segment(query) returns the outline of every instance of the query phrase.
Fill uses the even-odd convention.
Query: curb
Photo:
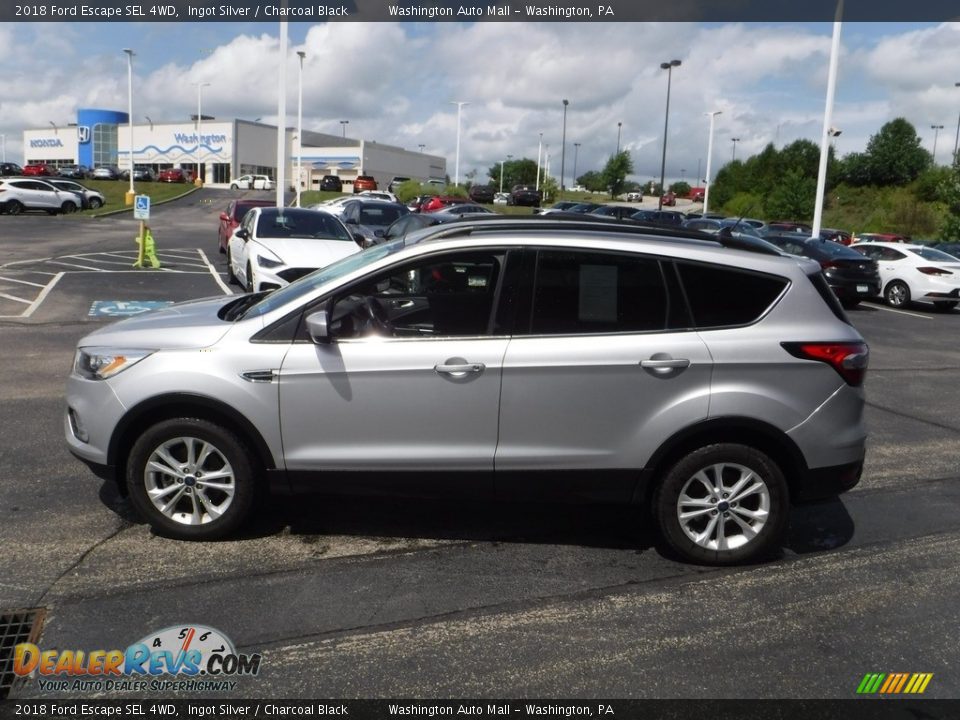
[[[87,217],[92,219],[116,215],[128,212],[133,214],[133,207],[131,206],[95,214],[82,217]],[[155,203],[151,202],[151,207],[168,203],[185,197],[204,188],[202,187],[194,187],[181,194]]]

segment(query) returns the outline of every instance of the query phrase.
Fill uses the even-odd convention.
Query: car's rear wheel
[[[254,461],[239,438],[229,430],[212,422],[196,418],[177,418],[159,422],[145,431],[134,444],[127,463],[126,477],[132,503],[158,534],[182,540],[206,540],[222,538],[235,531],[251,515],[255,493]]]
[[[89,207],[92,209],[98,209],[103,206],[103,202],[98,198],[94,197],[95,198],[90,198],[89,203]]]
[[[953,310],[959,303],[955,301],[941,301],[934,303],[934,307],[937,312],[949,312]]]
[[[788,521],[788,490],[782,471],[770,457],[753,447],[734,443],[719,443],[700,448],[680,460],[669,469],[655,496],[655,512],[662,537],[672,550],[687,560],[716,565],[727,565],[763,559],[780,546]]]
[[[227,276],[228,284],[239,284],[238,278],[236,276],[233,271],[232,262],[232,257],[230,252],[228,248],[227,253]]]
[[[16,200],[10,200],[6,205],[6,213],[12,215],[18,215],[22,213],[24,209],[23,204]]]
[[[248,262],[246,269],[246,291],[253,293],[255,288],[251,264]]]
[[[239,188],[238,184],[234,183],[232,183],[230,187],[231,187],[232,190],[238,190]]]
[[[69,201],[65,201],[61,206],[61,212],[64,214],[71,214],[77,211],[77,206],[75,202]]]
[[[911,294],[908,286],[903,281],[895,280],[888,284],[884,291],[884,297],[888,305],[898,308],[908,305],[911,299]]]

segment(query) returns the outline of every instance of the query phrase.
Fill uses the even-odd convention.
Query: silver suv
[[[857,484],[864,460],[863,381],[869,353],[813,262],[763,248],[738,249],[736,239],[683,237],[683,232],[548,218],[447,223],[345,258],[273,293],[196,300],[103,327],[80,340],[67,390],[66,437],[71,451],[103,477],[115,477],[156,532],[181,539],[218,538],[232,532],[253,514],[261,487],[361,493],[384,487],[418,492],[431,487],[483,498],[559,497],[640,505],[675,553],[690,561],[725,564],[755,560],[780,547],[792,502],[833,496]]]

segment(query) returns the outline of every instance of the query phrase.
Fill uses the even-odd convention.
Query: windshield
[[[304,277],[289,285],[267,294],[261,301],[249,308],[242,317],[254,317],[262,315],[304,296],[311,294],[316,288],[345,276],[365,266],[376,262],[404,248],[406,244],[401,240],[377,245],[358,253],[350,255]]]
[[[258,219],[255,234],[258,239],[277,238],[332,239],[354,242],[351,236],[337,219],[326,213],[303,209],[269,208],[263,211]]]
[[[958,258],[957,258],[939,250],[931,248],[908,248],[909,251],[920,256],[921,257],[926,260],[938,262],[949,262],[954,263],[958,262]]]

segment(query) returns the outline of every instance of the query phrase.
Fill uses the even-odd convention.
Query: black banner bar
[[[0,22],[271,22],[285,20],[293,22],[359,21],[382,22],[630,22],[671,21],[713,22],[801,22],[834,21],[838,0],[805,0],[801,3],[769,0],[555,0],[509,0],[489,2],[430,0],[40,0],[34,2],[5,0],[0,5]],[[960,7],[956,0],[927,0],[921,3],[910,3],[899,0],[844,0],[842,20],[860,22],[946,21],[960,18]]]
[[[917,720],[946,720],[960,717],[960,700],[858,698],[849,700],[490,700],[292,700],[232,699],[199,701],[185,700],[0,700],[0,720],[31,718],[158,720],[162,718],[215,718],[219,720],[239,718],[352,718],[356,720],[385,720],[391,718],[473,718],[487,720],[514,718],[518,720],[564,720],[582,718],[617,720]]]

